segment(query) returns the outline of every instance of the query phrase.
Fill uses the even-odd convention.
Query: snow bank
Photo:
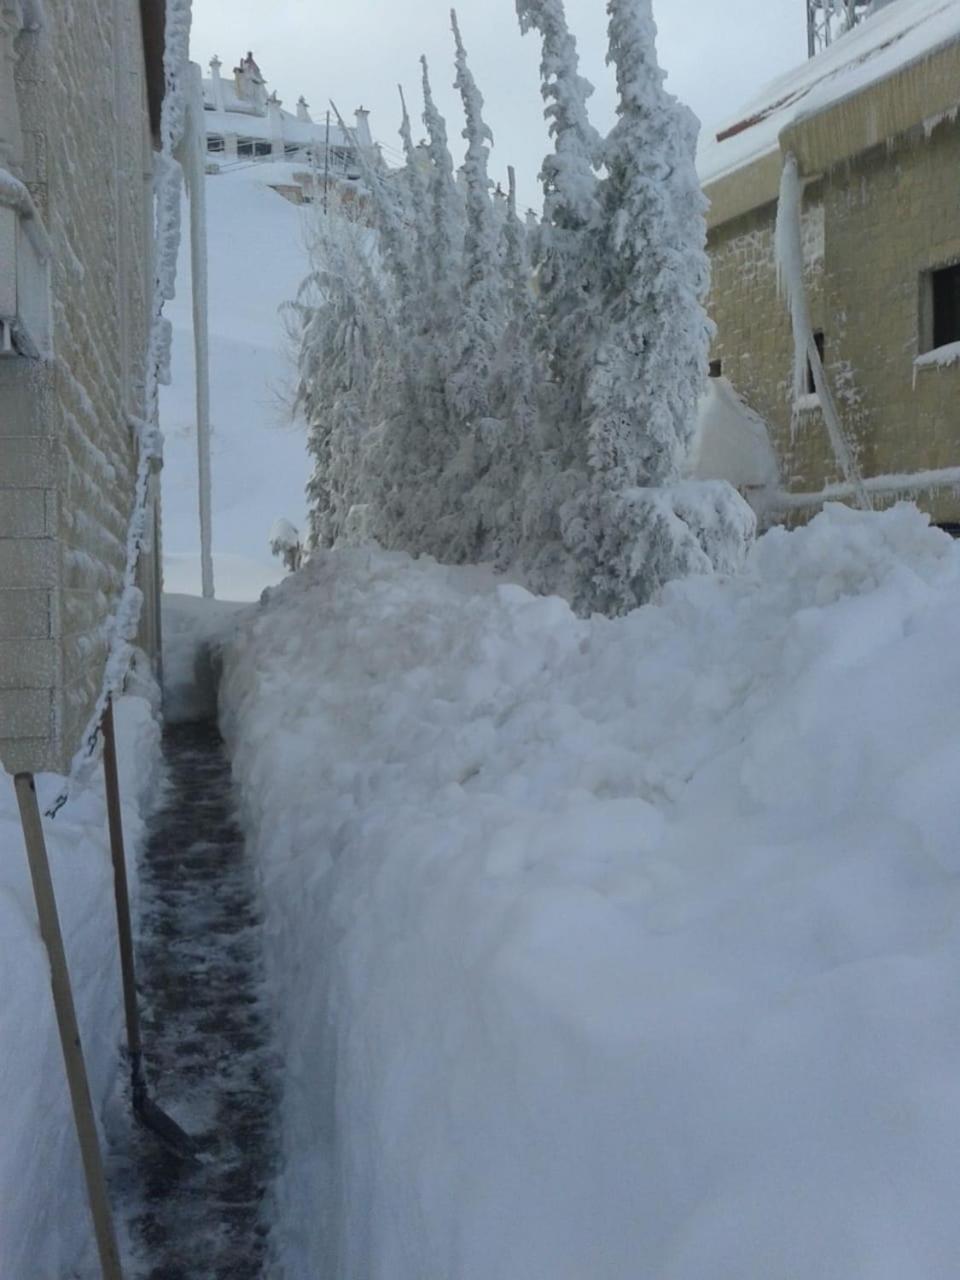
[[[6,773],[0,779],[0,972],[7,976],[0,990],[0,1113],[3,1117],[0,1150],[0,1275],[10,1280],[71,1275],[92,1246],[92,1231],[50,989],[47,956],[41,943],[12,780]],[[122,1010],[118,947],[101,772],[94,783],[75,790],[55,821],[44,823],[95,1107],[102,1113],[121,1064]],[[143,840],[144,818],[158,781],[160,764],[159,729],[145,698],[124,696],[116,705],[119,769],[130,877],[135,891],[137,853]],[[48,774],[37,779],[41,805],[52,800],[64,779]]]
[[[279,1183],[276,1273],[358,1280],[626,1280],[739,1280],[793,1276],[841,1280],[953,1280],[960,1251],[960,984],[960,788],[960,550],[911,505],[876,514],[829,507],[805,529],[763,536],[743,577],[694,579],[668,586],[661,602],[616,620],[577,620],[565,604],[469,571],[367,550],[325,553],[274,591],[228,650],[220,699],[261,863],[271,972],[283,1020],[285,1168]]]
[[[247,605],[182,594],[165,594],[163,598],[164,674],[164,719],[169,724],[217,718],[217,690],[220,646]]]

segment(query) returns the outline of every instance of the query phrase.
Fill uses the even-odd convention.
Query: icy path
[[[156,1101],[199,1139],[203,1162],[192,1167],[166,1152],[153,1136],[137,1129],[129,1156],[114,1159],[114,1184],[124,1197],[137,1278],[151,1280],[251,1280],[265,1276],[266,1230],[264,1200],[272,1165],[276,1074],[261,995],[260,930],[252,872],[235,819],[230,771],[216,726],[205,723],[172,726],[163,735],[169,787],[163,805],[153,820],[141,873],[141,936],[138,959],[148,1073]]]

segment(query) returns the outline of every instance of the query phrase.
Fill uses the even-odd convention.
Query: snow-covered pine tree
[[[698,123],[692,113],[665,90],[656,52],[656,30],[650,0],[609,0],[609,62],[614,64],[619,95],[618,120],[606,141],[598,304],[600,333],[587,385],[589,462],[593,478],[588,493],[567,514],[564,537],[580,564],[576,606],[608,613],[622,612],[649,598],[664,581],[711,563],[714,551],[727,568],[752,535],[754,515],[729,485],[706,486],[698,502],[684,485],[683,515],[670,503],[669,490],[678,483],[695,428],[697,404],[705,379],[710,330],[703,306],[709,283],[703,196],[694,166]]]
[[[599,225],[598,168],[602,160],[603,143],[588,117],[587,103],[594,87],[579,73],[576,41],[566,23],[563,0],[515,0],[522,32],[537,29],[542,36],[541,95],[555,149],[543,159],[540,176],[544,194],[543,214],[537,241],[535,264],[549,332],[556,335],[574,327],[584,291],[584,266],[588,251],[582,233]]]
[[[373,263],[368,229],[341,212],[315,219],[309,250],[314,269],[303,284],[288,314],[291,333],[298,345],[298,372],[295,405],[307,422],[307,447],[314,464],[307,490],[309,513],[308,548],[332,546],[341,535],[353,508],[369,505],[371,477],[377,471],[377,460],[371,460],[371,414],[384,389],[382,361],[389,358],[390,345],[386,329],[392,306]]]
[[[456,304],[459,294],[460,272],[459,268],[464,238],[464,216],[463,203],[455,181],[453,160],[449,148],[446,123],[433,98],[426,56],[421,56],[423,106],[423,121],[427,131],[427,150],[430,162],[428,193],[431,210],[430,257],[435,283],[435,301],[441,305],[444,314],[439,320],[450,322],[456,311]]]
[[[491,368],[503,322],[502,277],[497,249],[497,234],[488,173],[489,145],[494,139],[483,118],[483,99],[470,70],[455,11],[451,10],[451,23],[456,47],[456,78],[453,86],[460,92],[465,118],[463,134],[467,147],[462,171],[464,180],[466,216],[463,249],[461,308],[455,339],[456,347],[455,361],[450,380],[452,405],[467,422],[489,415],[489,385]]]
[[[414,266],[417,292],[422,299],[429,290],[431,279],[428,263],[429,206],[426,176],[421,168],[421,161],[413,141],[411,125],[402,86],[398,86],[402,112],[401,126],[399,131],[406,163],[405,176],[405,186],[407,197],[407,222],[412,231],[414,243]]]
[[[585,388],[596,327],[597,271],[596,239],[600,228],[599,169],[603,142],[589,120],[587,104],[594,88],[579,72],[576,40],[568,27],[562,0],[517,0],[516,6],[522,32],[538,30],[542,38],[541,91],[554,148],[543,160],[540,175],[544,198],[542,218],[533,239],[538,305],[537,343],[550,377],[542,382],[535,445],[526,467],[522,513],[522,565],[533,587],[543,590],[567,590],[566,552],[562,545],[562,517],[588,482]]]
[[[428,311],[420,274],[421,256],[417,247],[427,243],[427,236],[411,236],[406,218],[414,199],[409,171],[405,174],[406,188],[385,182],[358,145],[356,150],[370,195],[382,271],[390,281],[391,307],[384,316],[389,325],[388,338],[380,364],[381,370],[391,366],[395,376],[387,382],[396,391],[392,399],[381,400],[376,413],[376,429],[370,440],[379,457],[371,462],[370,514],[366,528],[386,546],[434,550],[428,543],[438,522],[439,485],[445,453],[438,445],[444,438],[444,414],[435,422],[430,391],[431,354],[428,328],[438,322]],[[339,113],[335,113],[342,129],[351,136]]]
[[[303,309],[302,400],[312,426],[314,541],[329,542],[355,526],[358,509],[367,512],[363,527],[386,545],[451,560],[495,559],[499,565],[518,564],[534,589],[562,592],[580,609],[618,613],[648,599],[665,580],[685,573],[734,568],[753,529],[753,514],[729,487],[680,480],[705,370],[708,329],[702,303],[707,281],[702,198],[693,168],[696,121],[663,90],[649,0],[609,0],[610,48],[620,91],[619,121],[600,151],[585,112],[589,86],[581,79],[560,0],[517,0],[521,24],[544,34],[543,91],[555,149],[543,166],[545,218],[533,234],[516,217],[514,181],[507,202],[491,198],[487,170],[489,134],[454,14],[457,78],[467,118],[463,193],[455,183],[445,124],[436,108],[423,59],[426,160],[414,146],[405,106],[401,126],[408,171],[389,183],[371,169],[366,175],[379,234],[368,277],[343,268],[318,277],[315,306]],[[538,242],[538,291],[533,291],[527,247]]]
[[[521,540],[525,487],[533,473],[539,450],[535,436],[537,420],[537,394],[545,366],[538,353],[536,316],[527,228],[517,215],[516,175],[512,166],[508,166],[508,192],[500,229],[498,258],[502,275],[504,313],[490,385],[491,411],[500,427],[493,434],[497,448],[485,473],[480,477],[478,505],[486,513],[491,535],[486,555],[502,569],[515,564]]]
[[[450,16],[455,45],[456,87],[460,94],[465,116],[463,135],[467,145],[462,171],[465,191],[465,212],[459,313],[452,335],[452,365],[448,380],[449,403],[455,417],[458,444],[444,479],[449,488],[447,529],[451,540],[448,557],[470,561],[488,558],[496,541],[495,514],[486,501],[491,491],[487,477],[504,446],[505,422],[494,416],[492,401],[494,366],[505,324],[505,300],[496,219],[491,197],[488,160],[492,134],[483,117],[483,99],[471,71],[454,9]],[[497,468],[503,482],[508,476]]]

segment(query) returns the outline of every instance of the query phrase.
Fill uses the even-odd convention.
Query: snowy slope
[[[768,84],[731,119],[718,128],[703,131],[697,169],[706,185],[776,149],[781,130],[800,119],[815,114],[859,92],[960,37],[960,0],[897,0],[845,34],[812,59]]]
[[[285,400],[292,377],[278,307],[294,298],[307,269],[301,210],[268,188],[268,182],[290,182],[290,164],[253,164],[207,177],[213,500],[213,537],[217,594],[222,598],[249,601],[284,574],[281,565],[270,554],[267,542],[272,522],[281,515],[301,526],[308,469],[303,431],[291,422]],[[177,277],[177,296],[165,310],[174,327],[172,385],[161,396],[161,419],[165,441],[162,483],[165,590],[200,594],[199,541],[189,238],[185,231]]]
[[[276,1274],[388,1280],[955,1280],[960,1249],[960,847],[960,549],[907,504],[876,515],[830,507],[802,531],[767,533],[741,579],[693,579],[667,588],[663,601],[618,620],[577,620],[565,605],[471,571],[362,550],[325,554],[274,592],[229,649],[222,695],[225,725],[259,851],[285,1067],[285,1170],[280,1182]]]
[[[40,939],[12,781],[5,775],[0,791],[0,972],[5,976],[0,992],[0,1271],[3,1280],[53,1280],[60,1277],[98,1274],[92,1250],[92,1232],[51,995],[46,954]],[[78,791],[45,830],[94,1102],[101,1118],[121,1068],[122,1012],[118,945],[102,783],[99,775],[94,784]],[[135,890],[136,858],[143,838],[143,815],[153,801],[160,770],[160,734],[146,699],[124,696],[116,705],[120,779],[129,876]],[[42,804],[54,799],[64,779],[49,774],[37,779]]]

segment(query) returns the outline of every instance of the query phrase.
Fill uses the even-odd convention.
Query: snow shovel
[[[116,905],[133,1110],[138,1121],[158,1137],[163,1144],[180,1157],[197,1159],[196,1141],[149,1097],[144,1070],[141,1031],[136,989],[134,953],[121,814],[112,698],[108,698],[102,721],[105,786]]]

